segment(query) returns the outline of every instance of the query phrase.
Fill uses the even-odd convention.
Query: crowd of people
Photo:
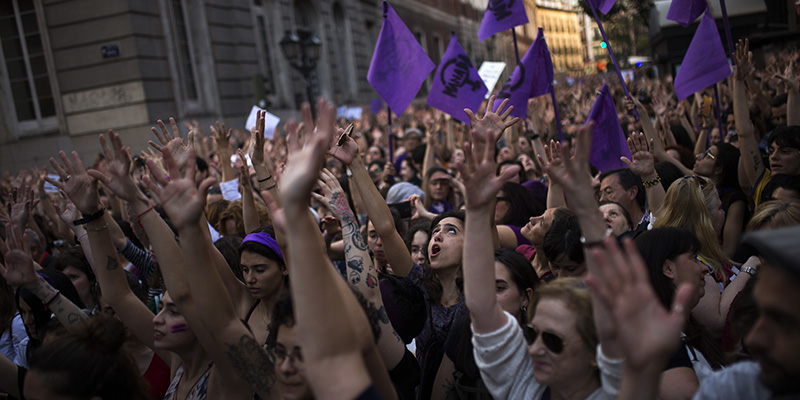
[[[614,75],[585,75],[557,88],[558,121],[549,97],[531,98],[525,121],[512,116],[508,100],[489,98],[465,125],[427,105],[412,105],[389,125],[386,110],[352,121],[336,115],[336,106],[324,100],[302,108],[302,122],[288,121],[267,140],[262,113],[250,133],[215,123],[207,136],[197,122],[157,121],[149,149],[136,156],[112,129],[99,137],[98,154],[58,153],[44,169],[6,171],[0,184],[0,352],[0,392],[19,399],[523,399],[763,399],[800,397],[800,90],[795,74],[800,52],[792,47],[764,53],[766,69],[756,69],[746,40],[736,45],[734,75],[719,84],[720,104],[710,103],[713,87],[678,103],[670,79],[642,72],[629,82],[629,99]],[[632,157],[620,157],[627,168],[600,171],[589,163],[595,122],[588,119],[597,88],[609,83]]]

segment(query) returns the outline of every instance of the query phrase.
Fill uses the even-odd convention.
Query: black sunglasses
[[[536,328],[529,324],[527,324],[523,330],[525,338],[529,344],[533,344],[539,336],[541,336],[543,343],[548,350],[554,354],[561,354],[564,349],[564,342],[562,338],[553,333],[547,332],[541,332]]]

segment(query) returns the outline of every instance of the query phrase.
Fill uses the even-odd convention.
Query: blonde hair
[[[590,293],[583,278],[559,278],[545,285],[539,286],[534,292],[532,305],[529,309],[529,321],[532,321],[539,302],[543,299],[549,298],[554,299],[561,300],[570,310],[576,314],[576,329],[580,336],[583,343],[590,352],[594,355],[599,340],[597,334],[593,316],[592,301]]]
[[[760,204],[757,208],[747,227],[746,231],[767,230],[793,226],[800,224],[800,201],[794,200],[771,200]]]
[[[709,179],[697,176],[687,176],[674,181],[667,191],[664,203],[654,223],[654,228],[663,227],[676,227],[685,229],[696,235],[701,244],[701,253],[717,275],[723,264],[728,264],[729,260],[724,254],[719,243],[718,236],[714,228],[710,209],[715,205],[714,201],[717,197],[717,192],[714,183]]]

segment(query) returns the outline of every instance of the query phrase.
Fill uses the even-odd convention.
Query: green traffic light
[[[604,40],[603,43],[602,41],[600,45],[601,47],[601,48],[605,49],[607,48],[607,44]]]

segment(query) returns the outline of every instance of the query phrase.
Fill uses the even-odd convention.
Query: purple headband
[[[247,242],[253,242],[265,245],[276,254],[281,261],[285,264],[284,258],[276,240],[273,237],[266,233],[253,233],[246,235],[242,242],[242,245]]]

